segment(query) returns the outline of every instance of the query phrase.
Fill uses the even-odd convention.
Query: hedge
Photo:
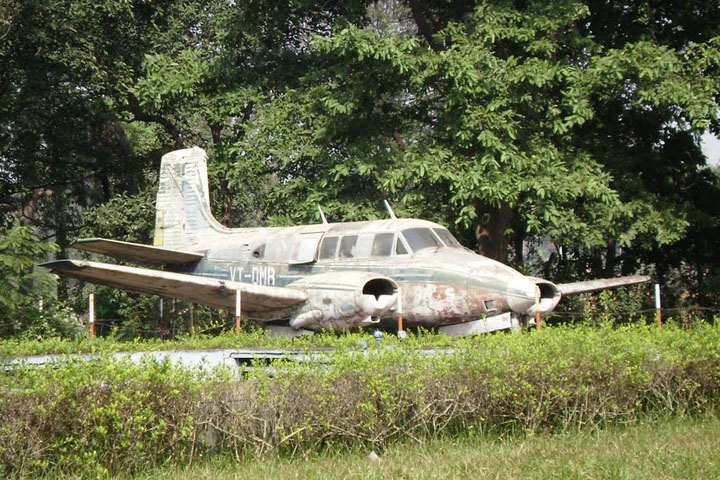
[[[69,360],[51,368],[16,368],[0,376],[0,470],[6,477],[72,472],[82,475],[129,473],[165,464],[190,464],[200,456],[229,452],[239,458],[266,454],[305,455],[329,449],[382,448],[392,441],[479,432],[502,434],[595,429],[604,425],[631,422],[649,415],[684,415],[716,408],[720,392],[720,328],[702,325],[688,330],[666,326],[661,329],[637,326],[617,328],[556,327],[520,334],[490,335],[458,342],[429,354],[424,348],[423,336],[414,336],[406,344],[378,347],[371,342],[365,351],[342,347],[321,363],[275,363],[242,379],[237,371],[181,367],[148,358],[138,363],[104,356],[91,362]]]

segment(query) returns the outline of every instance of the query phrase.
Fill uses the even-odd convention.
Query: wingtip
[[[56,260],[39,264],[37,266],[48,269],[52,271],[65,271],[79,268],[83,266],[80,261],[73,260],[69,259],[63,259],[59,260]]]
[[[106,239],[98,237],[94,237],[90,238],[83,238],[75,240],[70,246],[72,248],[77,248],[77,246],[79,246],[96,243],[106,240]]]

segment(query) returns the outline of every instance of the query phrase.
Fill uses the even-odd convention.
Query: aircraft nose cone
[[[526,314],[531,307],[535,304],[536,290],[537,288],[535,283],[523,276],[519,275],[512,278],[507,284],[506,292],[508,304],[512,311],[519,314]]]

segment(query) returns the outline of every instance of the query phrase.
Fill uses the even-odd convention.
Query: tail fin
[[[197,244],[203,235],[222,228],[214,218],[210,210],[206,160],[207,156],[204,150],[198,147],[169,152],[162,157],[156,205],[156,219],[153,245],[173,249],[187,248]]]

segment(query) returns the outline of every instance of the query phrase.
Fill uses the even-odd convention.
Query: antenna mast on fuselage
[[[391,219],[396,220],[397,218],[387,200],[383,200],[384,202],[384,204],[387,210],[389,215],[390,215]]]
[[[318,210],[320,214],[323,224],[328,224],[328,222],[322,209],[320,205],[318,205]]]

